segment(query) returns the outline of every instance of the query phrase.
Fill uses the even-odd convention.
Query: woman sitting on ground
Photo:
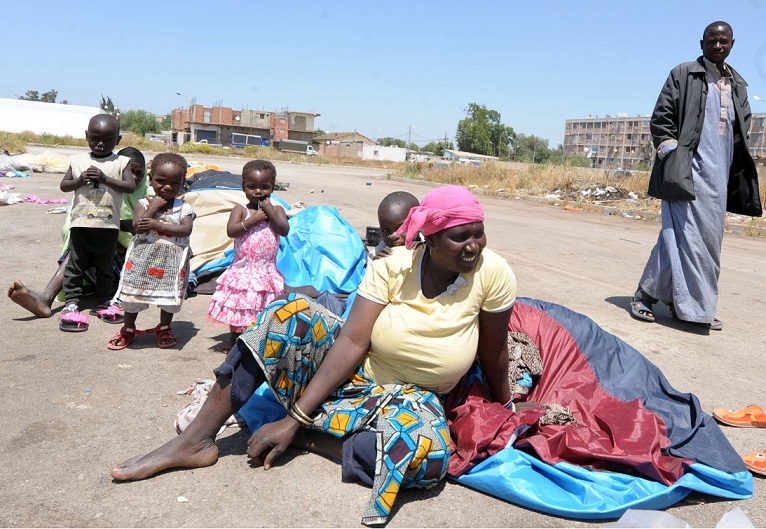
[[[244,333],[217,371],[217,381],[199,414],[182,434],[151,453],[131,460],[111,470],[115,480],[145,479],[165,469],[202,467],[215,463],[219,454],[214,440],[221,425],[245,403],[264,380],[287,411],[285,418],[264,425],[249,438],[247,454],[267,470],[290,445],[325,453],[342,461],[344,481],[357,480],[374,488],[361,522],[367,525],[385,523],[399,487],[431,487],[445,476],[450,452],[450,436],[440,397],[450,391],[478,357],[494,402],[512,407],[508,375],[507,332],[516,292],[516,278],[506,261],[486,247],[483,208],[468,190],[449,185],[429,192],[418,207],[412,209],[400,231],[410,249],[419,231],[425,235],[426,244],[373,262],[365,275],[346,322],[303,295],[292,293],[266,307],[253,327]]]

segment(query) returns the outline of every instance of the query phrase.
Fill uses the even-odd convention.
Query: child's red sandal
[[[155,328],[157,343],[158,347],[163,349],[167,348],[171,348],[177,345],[178,342],[176,337],[173,332],[171,325],[160,325]]]
[[[129,328],[122,326],[115,336],[110,339],[106,347],[111,350],[120,350],[124,349],[135,340],[136,329]]]

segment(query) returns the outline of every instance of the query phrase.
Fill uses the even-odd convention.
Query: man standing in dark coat
[[[655,321],[652,305],[658,301],[667,302],[674,317],[681,320],[706,325],[712,330],[721,330],[724,324],[716,318],[721,248],[727,211],[759,217],[762,213],[755,165],[747,147],[747,136],[751,115],[744,79],[725,62],[734,44],[733,31],[728,22],[716,21],[706,26],[700,45],[704,55],[695,61],[681,64],[671,71],[657,101],[651,120],[651,130],[657,154],[650,181],[649,194],[662,200],[662,228],[657,242],[651,253],[631,304],[631,314],[639,320]]]

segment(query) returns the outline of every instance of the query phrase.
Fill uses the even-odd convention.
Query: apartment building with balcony
[[[314,127],[314,120],[321,114],[286,110],[273,112],[269,111],[244,109],[240,110],[219,106],[207,107],[192,103],[189,107],[173,110],[171,115],[172,133],[172,143],[178,145],[190,141],[199,142],[203,140],[210,144],[229,145],[233,133],[259,136],[264,139],[273,142],[285,139],[312,142]]]
[[[607,116],[603,118],[593,117],[566,120],[565,127],[564,147],[567,155],[589,157],[592,167],[610,169],[627,169],[652,166],[655,155],[649,125],[650,116],[631,117],[627,116]],[[766,113],[752,114],[749,136],[749,147],[753,157],[766,158]]]
[[[752,115],[748,142],[751,153],[754,158],[766,158],[766,113],[755,113]]]
[[[592,167],[608,169],[627,169],[652,165],[654,154],[648,116],[607,116],[603,118],[593,117],[566,120],[565,127],[564,147],[566,155],[583,156],[590,158]]]

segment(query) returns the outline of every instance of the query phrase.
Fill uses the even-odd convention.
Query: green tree
[[[317,136],[322,136],[326,134],[326,131],[325,131],[321,129],[317,129],[313,131],[312,136],[314,138],[319,137]]]
[[[420,151],[420,147],[415,143],[413,142],[412,144],[411,142],[407,148],[408,150],[418,152]]]
[[[512,128],[501,123],[501,114],[494,110],[487,109],[486,106],[471,102],[466,110],[467,116],[458,123],[455,137],[459,150],[469,152],[491,156],[501,156],[510,151],[508,145],[514,142],[516,135]]]
[[[535,163],[547,163],[551,161],[555,161],[555,151],[551,151],[548,146],[548,140],[532,135],[519,134],[516,138],[514,145],[513,160],[518,162]]]
[[[38,91],[30,90],[27,91],[24,96],[19,96],[18,99],[23,100],[36,101],[40,102],[55,103],[57,98],[58,92],[53,89],[48,91],[41,94]],[[68,102],[64,100],[63,104],[68,104]]]
[[[434,142],[432,141],[424,146],[421,150],[434,153],[434,155],[439,156],[444,156],[445,149],[454,149],[454,146],[452,142],[443,142],[445,141]]]
[[[113,102],[110,97],[107,96],[106,98],[102,95],[101,97],[100,108],[106,112],[106,113],[115,117],[119,117],[119,109],[115,107]]]
[[[584,156],[570,156],[572,155],[566,157],[566,162],[565,163],[574,167],[591,167],[591,160]]]
[[[401,148],[405,148],[405,141],[397,138],[389,137],[384,137],[377,140],[377,141],[380,146],[396,146]]]
[[[171,117],[169,116],[165,116],[160,123],[160,129],[163,131],[167,131],[171,129],[172,125]]]
[[[120,122],[121,130],[130,131],[142,137],[147,133],[157,133],[161,131],[160,125],[153,114],[143,110],[130,110],[121,114],[119,118]]]

